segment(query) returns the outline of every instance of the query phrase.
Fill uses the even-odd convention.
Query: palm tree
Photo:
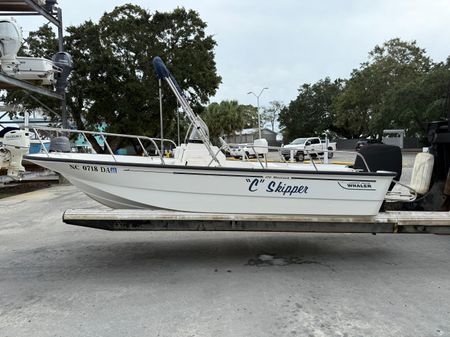
[[[219,103],[211,103],[206,109],[206,111],[203,117],[209,129],[211,138],[216,141],[219,136],[226,134],[232,134],[236,131],[238,131],[248,127],[255,127],[257,122],[257,113],[256,108],[250,105],[241,105],[235,100],[226,100]]]

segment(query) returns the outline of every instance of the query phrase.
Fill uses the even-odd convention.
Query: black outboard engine
[[[369,144],[369,145],[362,147],[359,152],[364,158],[371,172],[382,171],[389,171],[397,173],[394,180],[399,181],[402,173],[402,156],[401,149],[397,146],[382,144]],[[367,172],[367,168],[360,156],[357,156],[355,161],[354,168]],[[393,182],[389,188],[390,191],[396,185]]]
[[[45,5],[45,7],[44,7],[49,13],[53,13],[55,9],[56,8],[54,8],[57,3],[57,0],[46,0]]]
[[[434,191],[436,200],[435,205],[440,210],[450,211],[450,82],[449,82],[446,100],[444,108],[447,114],[447,120],[435,121],[428,124],[427,138],[431,145],[429,149],[430,153],[434,155],[435,159],[435,164],[433,174],[433,183],[432,191]]]
[[[429,149],[430,153],[434,154],[437,164],[434,168],[434,175],[435,179],[440,180],[446,180],[449,172],[450,166],[450,118],[449,121],[442,121],[432,122],[428,124],[428,129],[427,138],[431,145]]]
[[[447,121],[430,122],[428,126],[428,140],[431,145],[429,149],[430,153],[434,155],[435,159],[435,164],[433,172],[433,185],[432,190],[436,195],[435,206],[440,210],[450,210],[450,115]]]
[[[53,56],[52,60],[54,64],[62,69],[61,73],[56,75],[56,83],[55,87],[58,92],[63,93],[68,85],[68,78],[74,66],[73,61],[71,55],[66,52],[58,52]]]

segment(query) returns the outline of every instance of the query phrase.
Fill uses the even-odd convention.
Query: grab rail
[[[162,164],[165,164],[164,155],[156,143],[163,141],[172,144],[174,148],[177,146],[175,142],[169,139],[153,138],[144,136],[96,131],[77,130],[46,127],[35,127],[30,128],[36,135],[40,143],[42,148],[48,157],[50,156],[49,152],[45,146],[40,134],[39,131],[46,131],[55,132],[58,134],[77,134],[82,135],[84,139],[93,147],[91,143],[86,135],[100,136],[105,144],[105,147],[116,163],[117,161],[117,154],[115,154],[107,140],[106,136],[134,139],[137,141],[143,152],[144,156],[151,157],[145,147],[142,141],[149,141],[154,147]],[[222,151],[234,147],[241,148],[243,161],[249,159],[243,147],[246,147],[250,149],[256,154],[256,158],[258,162],[263,169],[268,167],[267,155],[264,155],[265,160],[264,164],[260,159],[258,149],[274,150],[277,151],[283,163],[288,163],[282,153],[283,148],[278,146],[269,146],[249,144],[245,144],[224,143],[216,152],[211,154],[211,159],[208,165],[210,167],[215,160],[220,163],[217,158],[218,154]],[[328,155],[328,152],[356,154],[362,161],[368,172],[372,172],[364,156],[357,152],[336,150],[334,151],[327,150],[323,151],[324,155]],[[310,150],[303,150],[310,158],[311,163],[316,171],[319,171],[315,161],[314,162],[315,157],[320,159],[319,152]]]
[[[273,146],[267,146],[250,144],[226,143],[224,143],[215,154],[216,155],[227,148],[232,147],[236,147],[241,148],[242,152],[242,157],[244,161],[249,159],[246,153],[243,148],[246,147],[252,149],[254,153],[259,154],[254,148],[261,148],[269,150],[276,150],[279,154],[280,158],[282,162],[289,163],[282,154],[283,147]],[[355,155],[361,159],[364,165],[368,172],[372,172],[366,160],[363,155],[358,152],[349,151],[341,150],[327,150],[329,149],[323,151],[323,156],[328,155],[329,152],[336,153],[344,153],[351,154]],[[308,155],[313,166],[316,171],[320,171],[319,170],[314,160],[315,159],[320,159],[319,151],[309,150],[304,149],[304,152]],[[264,166],[260,159],[258,155],[255,157],[263,169]],[[265,167],[268,168],[267,156],[265,156]],[[211,161],[208,166],[212,164],[212,161]],[[323,160],[320,161],[324,164]],[[315,158],[312,155],[315,155]]]
[[[143,140],[149,141],[154,146],[157,153],[160,159],[162,164],[165,164],[164,160],[164,156],[157,144],[157,142],[167,142],[171,144],[176,148],[176,143],[169,139],[153,138],[144,136],[125,134],[120,134],[107,132],[95,131],[78,130],[66,129],[47,127],[35,127],[31,128],[37,137],[41,145],[41,147],[48,156],[50,155],[46,147],[45,147],[40,134],[39,131],[45,131],[56,132],[57,135],[62,134],[75,134],[82,135],[85,140],[92,146],[92,144],[86,135],[87,134],[95,136],[100,136],[104,142],[105,146],[109,153],[112,157],[115,162],[117,162],[117,155],[113,151],[110,145],[107,140],[107,136],[123,138],[134,139],[138,141],[139,145],[142,149],[145,157],[151,157],[142,142]]]

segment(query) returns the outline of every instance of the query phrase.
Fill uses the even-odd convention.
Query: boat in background
[[[11,131],[23,129],[28,130],[30,124],[48,124],[47,120],[40,118],[34,118],[30,120],[26,114],[25,119],[12,119],[4,120],[0,119],[0,147],[2,146],[4,137],[7,133]],[[30,144],[28,153],[33,154],[37,153],[44,152],[44,148],[49,151],[50,143],[50,139],[38,139],[35,133],[29,133],[30,140]],[[5,125],[15,125],[13,126],[3,126]]]

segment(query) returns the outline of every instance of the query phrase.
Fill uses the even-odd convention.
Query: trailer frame
[[[392,211],[382,212],[374,216],[325,216],[303,215],[268,215],[244,214],[195,213],[159,210],[125,209],[120,210],[100,209],[68,209],[63,214],[63,222],[67,224],[113,231],[234,231],[257,232],[299,232],[322,233],[354,233],[429,234],[450,234],[450,212],[432,212]]]

